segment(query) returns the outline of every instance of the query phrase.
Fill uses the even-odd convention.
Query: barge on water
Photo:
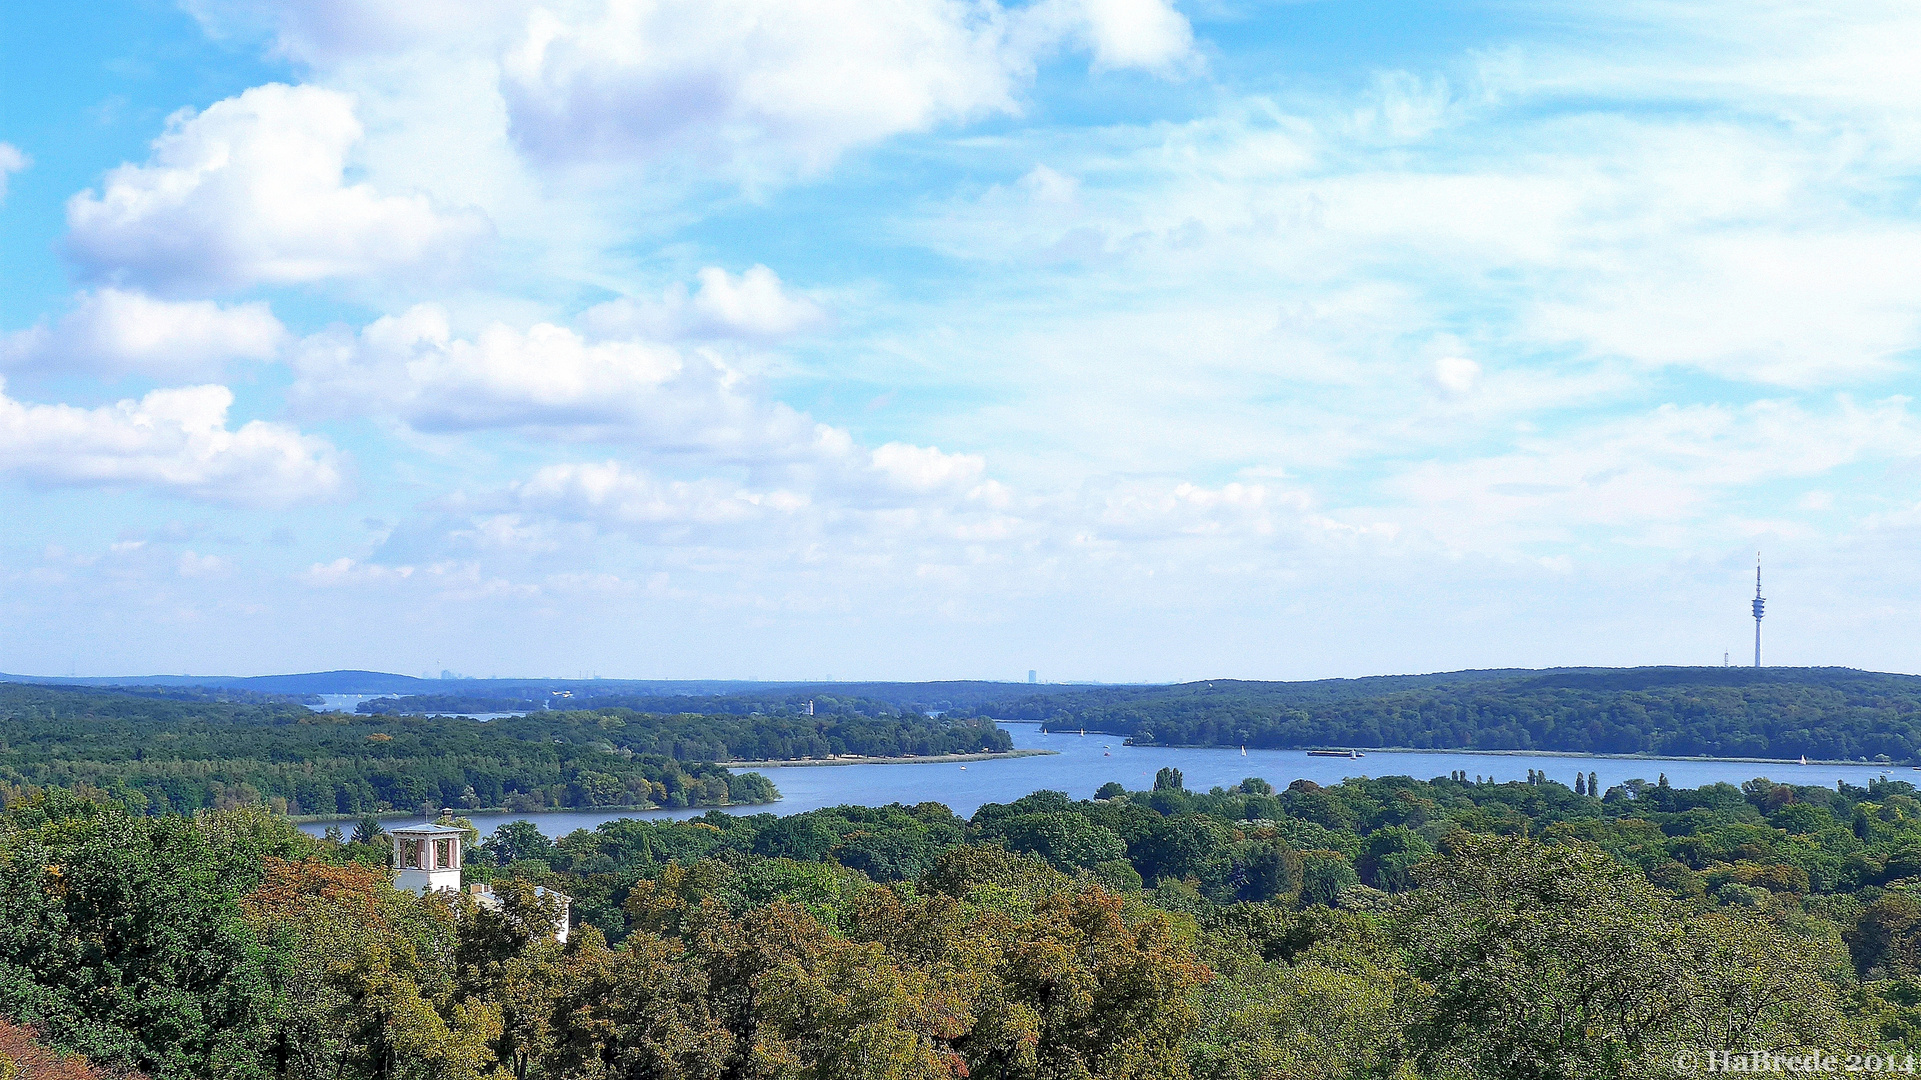
[[[1322,749],[1320,750],[1307,750],[1306,753],[1311,756],[1347,758],[1352,759],[1358,759],[1364,756],[1359,750],[1334,750]]]

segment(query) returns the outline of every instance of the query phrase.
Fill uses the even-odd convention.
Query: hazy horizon
[[[0,678],[56,684],[77,680],[133,686],[140,679],[193,680],[258,680],[346,674],[363,674],[410,679],[425,683],[502,682],[688,684],[794,685],[918,685],[961,682],[1017,686],[1166,686],[1208,682],[1309,682],[1431,677],[1447,675],[1512,672],[1603,671],[1726,669],[1755,670],[1751,665],[1641,665],[1610,667],[1575,665],[1531,668],[1493,667],[1422,671],[1386,672],[1280,680],[1259,679],[1223,674],[1176,680],[1092,680],[1008,679],[978,676],[953,676],[922,679],[850,678],[831,677],[774,679],[686,676],[637,676],[594,674],[420,674],[377,669],[311,669],[248,673],[222,672],[154,672],[112,675],[72,675],[0,672]],[[1921,673],[1832,665],[1799,666],[1771,665],[1761,670],[1789,672],[1838,670],[1921,678]]]

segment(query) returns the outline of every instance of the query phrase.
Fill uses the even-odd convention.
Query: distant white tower
[[[460,891],[461,842],[467,833],[458,827],[423,824],[389,830],[394,843],[395,888],[422,895],[437,891]]]
[[[1754,666],[1758,669],[1762,666],[1762,646],[1761,625],[1764,613],[1765,600],[1762,594],[1760,553],[1757,551],[1756,584],[1756,592],[1752,605],[1752,609],[1755,626]]]

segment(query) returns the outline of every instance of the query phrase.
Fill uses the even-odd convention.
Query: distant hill
[[[372,671],[343,670],[327,672],[246,677],[161,675],[121,677],[52,677],[0,674],[0,682],[61,686],[128,687],[142,686],[163,687],[214,687],[293,695],[383,693],[406,693],[441,683],[415,677]]]

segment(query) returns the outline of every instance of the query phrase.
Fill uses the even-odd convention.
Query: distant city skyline
[[[1745,610],[1749,558],[1768,552],[1767,664],[1921,671],[1921,378],[1921,10],[1901,4],[1256,4],[1227,0],[725,0],[369,3],[359,0],[109,2],[13,11],[0,50],[0,671],[30,674],[586,671],[617,678],[936,679],[1162,682],[1204,678],[1295,679],[1512,667],[1719,663],[1760,643],[1759,609]]]

